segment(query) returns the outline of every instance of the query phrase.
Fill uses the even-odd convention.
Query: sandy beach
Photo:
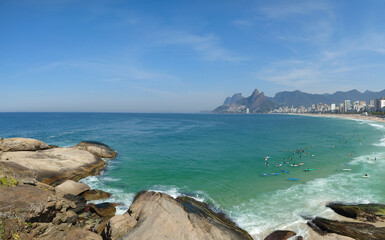
[[[371,115],[355,114],[329,114],[325,113],[320,114],[308,113],[287,113],[290,115],[295,115],[320,117],[321,117],[342,118],[356,120],[360,120],[373,121],[383,123],[385,123],[385,118],[381,118],[376,116]]]

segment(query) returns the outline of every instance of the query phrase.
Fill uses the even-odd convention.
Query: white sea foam
[[[212,210],[216,210],[220,208],[219,204],[214,201],[208,194],[202,191],[198,191],[186,193],[179,188],[174,186],[155,185],[151,187],[150,186],[149,191],[152,191],[165,193],[175,198],[182,196],[188,196],[198,201],[203,202],[209,203],[214,209]]]
[[[378,129],[385,130],[385,129],[384,125],[379,124],[375,123],[370,123],[369,125],[374,127]]]
[[[272,193],[266,193],[240,205],[234,207],[231,211],[233,217],[240,226],[244,228],[256,239],[262,239],[272,231],[278,229],[288,229],[293,230],[305,237],[305,239],[309,239],[308,229],[306,225],[307,220],[303,219],[302,216],[317,216],[329,218],[333,218],[336,214],[324,205],[330,201],[344,201],[360,203],[376,202],[376,198],[374,194],[370,192],[370,188],[362,187],[357,188],[358,183],[362,185],[360,173],[342,173],[333,175],[326,178],[315,179],[304,184],[294,185],[286,189],[279,190]]]
[[[367,155],[362,155],[354,158],[347,164],[355,165],[362,164],[367,165],[365,164],[372,165],[383,165],[385,162],[384,163],[385,157],[385,152],[376,152],[378,153],[374,153]]]
[[[93,189],[99,189],[110,193],[111,197],[108,199],[97,200],[91,201],[89,202],[96,203],[100,203],[108,201],[109,202],[119,203],[120,205],[117,206],[117,214],[122,214],[127,211],[132,202],[134,197],[135,197],[136,193],[125,193],[123,190],[115,188],[108,187],[107,188],[103,181],[111,182],[115,182],[121,180],[117,178],[116,178],[100,176],[89,176],[79,181],[88,185]]]
[[[379,143],[375,143],[374,145],[376,146],[385,147],[385,138],[382,139],[381,138]]]
[[[105,181],[112,182],[122,181],[121,180],[120,178],[104,177],[103,177],[104,182]]]

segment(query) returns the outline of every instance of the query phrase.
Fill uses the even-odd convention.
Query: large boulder
[[[85,230],[81,229],[74,229],[70,231],[69,231],[66,237],[66,240],[102,240],[102,237],[99,235],[90,231]]]
[[[329,233],[334,233],[350,237],[354,239],[361,240],[381,240],[385,239],[385,227],[376,227],[370,224],[357,222],[353,222],[339,221],[330,220],[323,218],[317,217],[309,222],[308,220],[308,225],[314,230],[320,234],[325,235]]]
[[[68,210],[76,206],[74,202],[56,195],[53,187],[42,183],[37,183],[36,186],[26,185],[18,185],[14,187],[0,187],[0,218],[16,218],[22,221],[29,222],[51,222],[59,212],[64,213]]]
[[[47,222],[52,221],[56,214],[57,209],[55,208],[56,202],[54,194],[48,190],[43,189],[33,186],[23,185],[19,185],[11,188],[0,187],[0,218],[12,218],[16,216],[19,220],[32,222],[33,221]]]
[[[81,194],[85,192],[86,191],[90,190],[90,187],[86,184],[69,180],[67,180],[54,188],[56,189],[54,190],[62,192],[64,194],[71,194],[76,196]]]
[[[107,145],[99,142],[91,141],[82,141],[77,145],[73,147],[77,149],[85,150],[98,156],[102,158],[115,158],[117,154],[116,152]]]
[[[17,171],[12,169],[17,169],[17,166],[21,166],[24,170],[23,171],[31,175],[35,175],[38,181],[54,185],[59,184],[65,180],[70,179],[76,181],[90,175],[96,175],[106,166],[106,162],[99,157],[86,151],[72,148],[55,148],[39,151],[27,151],[3,152],[0,156],[0,164],[14,164],[13,168],[8,172],[18,174]]]
[[[296,235],[296,233],[292,231],[282,230],[276,230],[267,236],[264,240],[286,240]]]
[[[90,211],[93,212],[97,213],[99,216],[104,217],[110,217],[115,215],[116,211],[116,204],[112,203],[104,202],[106,203],[102,203],[96,204],[92,203],[88,204]]]
[[[79,227],[74,226],[70,223],[52,224],[54,223],[39,223],[35,228],[30,231],[28,235],[34,239],[45,240],[61,239],[66,240],[102,240],[101,236],[97,234],[87,230],[78,228]]]
[[[27,138],[7,138],[5,139],[1,139],[0,142],[0,151],[6,152],[13,151],[32,151],[48,149],[50,148],[49,145],[41,141],[35,139]]]
[[[84,211],[86,207],[87,203],[86,199],[84,197],[80,196],[78,196],[70,194],[65,194],[63,197],[68,200],[72,201],[74,204],[74,206],[71,206],[69,209],[77,213]]]
[[[137,223],[137,222],[133,217],[128,214],[130,213],[126,213],[122,215],[118,215],[114,216],[108,221],[107,226],[104,233],[102,234],[107,238],[108,238],[112,240],[116,240],[120,238],[122,236],[131,231],[131,230]]]
[[[251,240],[252,238],[246,231],[240,228],[233,222],[223,214],[214,212],[207,204],[200,202],[188,197],[183,197],[175,199],[167,194],[149,191],[143,191],[138,193],[128,211],[131,217],[138,221],[134,228],[122,237],[123,240],[132,239],[220,239],[244,239]]]
[[[82,196],[88,201],[94,200],[98,200],[105,199],[110,197],[110,193],[100,190],[96,189],[92,189],[83,193]]]
[[[326,205],[335,211],[337,213],[343,216],[359,220],[371,222],[375,222],[379,220],[384,220],[385,218],[385,205],[383,204],[346,204],[335,202],[333,202]]]

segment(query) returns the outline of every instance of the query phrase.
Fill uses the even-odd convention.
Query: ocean
[[[118,152],[117,159],[107,160],[109,164],[100,176],[92,176],[81,180],[94,188],[112,192],[112,198],[108,201],[120,203],[117,213],[124,213],[129,207],[136,193],[144,189],[164,192],[173,196],[188,195],[212,205],[214,209],[223,211],[256,239],[262,239],[272,231],[279,229],[292,230],[309,239],[309,230],[303,217],[319,216],[333,218],[335,213],[324,205],[331,201],[341,201],[354,203],[385,202],[385,188],[381,186],[385,180],[385,127],[382,123],[332,118],[288,115],[267,115],[160,114],[112,113],[0,113],[0,137],[26,137],[39,139],[47,143],[67,147],[72,146],[84,140],[98,141],[107,144]],[[369,174],[370,178],[361,178],[365,174]]]

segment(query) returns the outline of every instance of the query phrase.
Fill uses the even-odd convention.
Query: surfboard
[[[300,179],[298,179],[292,178],[288,178],[288,180],[292,181],[296,181]]]

